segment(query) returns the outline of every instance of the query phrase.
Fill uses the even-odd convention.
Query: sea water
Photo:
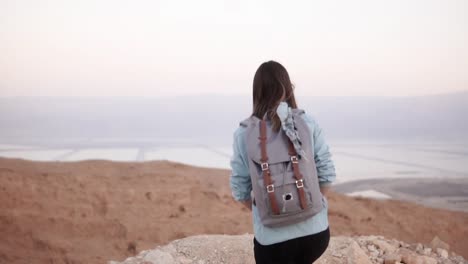
[[[356,180],[382,178],[423,178],[434,177],[438,178],[451,177],[468,177],[468,144],[416,143],[418,144],[361,143],[338,142],[330,144],[330,150],[337,174],[336,183]],[[47,161],[75,161],[93,159],[99,159],[121,161],[135,161],[168,160],[196,166],[229,169],[232,152],[232,146],[213,146],[189,144],[169,145],[162,144],[157,147],[146,148],[136,147],[92,148],[94,147],[63,148],[29,147],[24,145],[18,146],[3,143],[0,147],[0,157],[19,158],[30,160]]]

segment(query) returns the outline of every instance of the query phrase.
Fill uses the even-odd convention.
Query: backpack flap
[[[267,145],[268,163],[271,164],[286,162],[290,161],[290,156],[288,153],[288,145],[289,139],[286,135],[282,129],[278,132],[273,132],[271,129],[271,122],[267,121],[267,138],[266,143]],[[252,122],[251,126],[249,130],[246,134],[247,140],[247,151],[248,155],[255,163],[260,164],[262,163],[261,158],[261,150],[259,137],[260,137],[259,127],[260,125],[260,119],[256,122]]]

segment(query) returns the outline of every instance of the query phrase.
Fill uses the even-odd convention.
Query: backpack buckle
[[[299,179],[301,180],[296,180],[296,184],[297,188],[303,188],[304,187],[303,180],[304,179]]]
[[[294,163],[298,163],[298,158],[295,154],[295,156],[291,156],[291,162]]]
[[[266,187],[268,193],[273,193],[274,191],[274,185],[272,184],[268,185]]]
[[[261,163],[261,167],[262,171],[264,171],[268,170],[269,166],[267,162],[263,162],[265,163]]]

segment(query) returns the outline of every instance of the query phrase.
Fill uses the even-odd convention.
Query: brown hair
[[[297,108],[297,106],[293,91],[294,87],[290,80],[288,72],[280,63],[273,61],[269,61],[261,64],[255,74],[253,82],[253,115],[261,119],[267,114],[267,119],[271,120],[274,131],[279,131],[281,126],[281,122],[279,118],[276,114],[276,109],[280,102],[284,100],[288,103],[291,108]]]

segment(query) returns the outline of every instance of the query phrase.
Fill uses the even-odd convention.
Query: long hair
[[[262,119],[266,113],[267,119],[271,119],[273,130],[277,132],[281,126],[281,122],[279,118],[276,114],[276,109],[280,102],[284,100],[288,103],[291,108],[297,108],[297,104],[294,96],[293,89],[294,87],[290,80],[288,72],[280,63],[273,61],[269,61],[261,64],[255,74],[253,82],[253,115],[261,119]]]

